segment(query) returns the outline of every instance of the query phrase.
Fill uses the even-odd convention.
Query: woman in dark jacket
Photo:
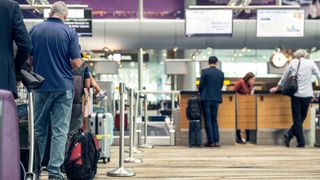
[[[249,95],[254,93],[254,89],[255,75],[251,72],[249,72],[241,79],[237,82],[234,88],[237,94]],[[236,131],[236,142],[240,144],[242,144],[244,143],[241,137],[241,131],[242,130],[238,129]],[[250,130],[246,130],[246,142],[250,142]]]

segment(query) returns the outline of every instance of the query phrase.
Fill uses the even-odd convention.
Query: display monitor
[[[304,35],[304,10],[300,9],[271,9],[259,9],[257,12],[257,37],[303,37]]]
[[[74,28],[78,35],[81,36],[91,37],[92,35],[92,9],[69,9],[68,12],[68,18],[65,22],[66,25],[67,23],[70,27]],[[49,15],[50,9],[44,9],[44,17],[45,19],[49,17]]]
[[[202,36],[232,36],[233,28],[233,14],[232,10],[220,9],[209,10],[193,9],[187,9],[186,12],[186,23],[185,27],[186,35],[187,37]]]

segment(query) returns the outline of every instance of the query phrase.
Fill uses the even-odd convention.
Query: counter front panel
[[[237,95],[237,127],[238,129],[247,130],[256,130],[257,128],[257,120],[256,115],[257,117],[256,104],[256,96],[254,95]]]
[[[292,125],[291,108],[291,102],[290,97],[281,95],[257,95],[257,99],[258,103],[257,105],[258,111],[258,129],[284,129],[288,128]],[[306,128],[310,128],[310,111],[309,109],[308,115],[303,125],[305,129]]]

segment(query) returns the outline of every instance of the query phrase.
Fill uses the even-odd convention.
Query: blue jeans
[[[218,144],[219,142],[219,130],[217,118],[218,112],[219,103],[216,101],[202,101],[202,108],[204,115],[205,121],[205,125],[208,143],[209,144]]]
[[[60,173],[60,167],[64,161],[67,136],[69,129],[70,122],[71,116],[72,105],[74,94],[73,90],[66,90],[68,91],[56,92],[34,92],[34,106],[35,128],[35,135],[37,136],[39,143],[39,147],[41,159],[43,159],[44,154],[45,150],[48,133],[48,127],[51,120],[52,134],[51,139],[50,154],[50,158],[48,166],[48,171],[49,175],[54,175]]]

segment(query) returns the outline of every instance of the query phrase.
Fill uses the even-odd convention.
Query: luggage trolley
[[[34,126],[33,95],[32,90],[29,90],[22,86],[18,87],[18,88],[18,95],[20,99],[16,100],[19,119],[20,143],[20,149],[21,171],[21,176],[26,180],[39,180],[41,173],[41,161],[38,143],[37,139],[34,132]],[[20,136],[24,134],[26,136]]]

